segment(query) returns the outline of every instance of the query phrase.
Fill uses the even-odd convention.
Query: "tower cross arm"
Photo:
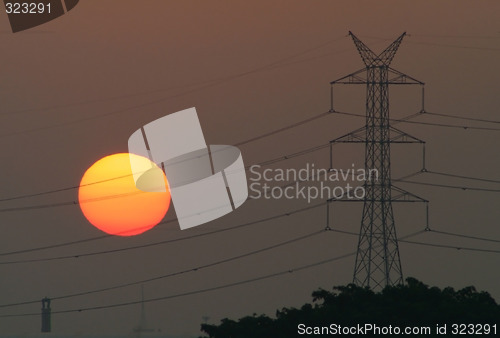
[[[378,57],[380,61],[383,65],[389,66],[393,59],[403,39],[406,34],[406,32],[404,32],[394,41],[382,52],[380,53]]]
[[[349,30],[349,35],[350,35],[364,63],[367,68],[371,66],[384,66],[388,67],[391,63],[403,39],[406,34],[406,32],[403,33],[384,50],[380,54],[376,54],[360,40]]]
[[[349,35],[350,35],[362,59],[364,63],[367,67],[377,60],[377,55],[368,47],[360,40],[350,31],[349,30]]]

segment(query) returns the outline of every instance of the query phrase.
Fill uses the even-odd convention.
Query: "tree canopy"
[[[389,286],[377,293],[367,288],[359,287],[353,284],[334,287],[332,292],[322,289],[317,290],[312,293],[313,304],[308,303],[299,308],[283,308],[276,312],[275,319],[265,315],[252,315],[235,320],[224,318],[219,325],[201,324],[201,331],[207,334],[211,338],[287,338],[300,336],[298,329],[299,324],[309,327],[323,327],[335,324],[343,326],[355,326],[359,324],[363,325],[367,323],[383,326],[397,326],[401,327],[420,326],[427,326],[435,328],[437,324],[441,325],[464,324],[500,324],[500,307],[489,293],[483,291],[479,292],[472,286],[458,290],[448,287],[441,289],[437,287],[431,287],[414,278],[407,278],[405,285]]]

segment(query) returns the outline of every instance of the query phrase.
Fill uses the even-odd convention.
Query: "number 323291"
[[[7,2],[9,3],[5,3],[6,9],[6,14],[51,14],[51,3],[41,3],[43,2],[37,3],[11,3]]]

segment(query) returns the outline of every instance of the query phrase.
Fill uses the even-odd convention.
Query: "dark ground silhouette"
[[[320,289],[312,293],[313,303],[304,305],[300,308],[284,308],[276,312],[276,317],[272,318],[265,315],[246,316],[238,320],[223,319],[219,325],[201,324],[201,330],[211,338],[286,338],[308,336],[304,334],[299,334],[299,324],[303,324],[302,329],[309,327],[312,331],[316,326],[320,329],[335,324],[345,327],[351,327],[368,323],[384,327],[428,327],[432,330],[430,335],[417,334],[413,337],[451,336],[453,328],[463,332],[462,336],[471,336],[469,330],[484,335],[490,330],[490,335],[495,336],[494,328],[498,336],[500,328],[500,305],[486,292],[479,292],[472,286],[458,290],[448,287],[443,289],[428,286],[414,278],[407,278],[405,285],[388,287],[377,293],[365,288],[358,287],[352,284],[334,287],[332,291]],[[446,324],[447,334],[436,335],[436,324],[442,327]],[[455,324],[476,324],[469,327],[452,326]],[[332,336],[324,332],[312,336]],[[373,335],[373,332],[366,332],[365,336]],[[483,326],[479,324],[488,324],[491,326]],[[346,336],[340,333],[336,336]]]

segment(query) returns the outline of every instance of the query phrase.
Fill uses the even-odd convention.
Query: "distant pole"
[[[43,299],[42,300],[42,321],[41,332],[44,333],[50,333],[51,331],[51,306],[50,308],[51,301],[49,298],[45,298]]]
[[[141,337],[143,332],[144,333],[151,333],[155,331],[156,330],[148,328],[145,311],[144,291],[144,287],[145,286],[141,285],[141,300],[142,298],[141,305],[141,317],[138,326],[134,327],[134,332],[137,334],[136,337]]]

